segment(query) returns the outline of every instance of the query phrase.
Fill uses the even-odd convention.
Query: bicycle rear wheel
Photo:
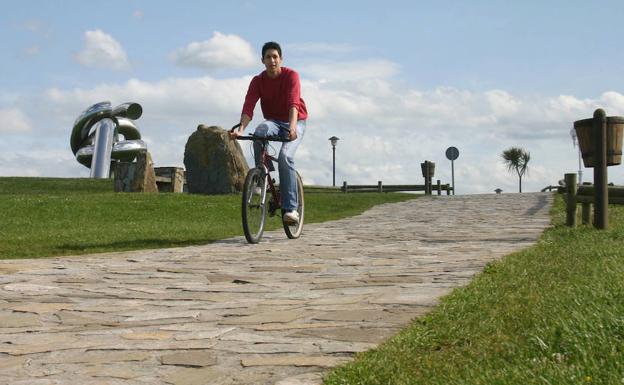
[[[299,222],[294,225],[290,225],[283,222],[283,226],[286,234],[290,239],[296,239],[301,235],[303,227],[304,219],[304,195],[302,179],[297,171],[297,196],[298,204],[297,211],[299,215]]]
[[[249,171],[245,179],[242,197],[242,223],[245,236],[248,242],[254,244],[259,242],[263,234],[266,217],[266,176],[262,170],[258,168],[254,168]]]

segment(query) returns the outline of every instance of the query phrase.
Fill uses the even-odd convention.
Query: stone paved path
[[[266,241],[258,245],[247,245],[241,236],[205,246],[34,260],[0,261],[0,384],[254,384],[304,385],[320,383],[324,370],[349,360],[355,352],[368,350],[432,308],[440,296],[465,283],[488,262],[534,243],[549,223],[548,211],[553,197],[537,193],[423,198],[407,202],[380,206],[354,218],[307,226],[301,240],[289,241],[281,231],[266,234]]]

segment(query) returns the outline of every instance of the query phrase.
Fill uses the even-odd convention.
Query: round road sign
[[[455,160],[459,157],[459,150],[455,147],[448,147],[446,151],[446,155],[447,159],[454,161]]]

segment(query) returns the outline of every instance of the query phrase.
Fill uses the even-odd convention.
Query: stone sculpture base
[[[148,152],[138,154],[135,162],[118,162],[115,164],[114,173],[115,176],[114,183],[115,192],[158,192],[152,158]]]

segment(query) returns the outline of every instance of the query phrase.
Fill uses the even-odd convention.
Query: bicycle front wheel
[[[263,234],[266,217],[266,176],[262,169],[254,168],[249,171],[245,179],[242,197],[242,223],[245,236],[248,242],[254,244],[259,242]]]
[[[298,204],[297,211],[299,215],[299,223],[292,225],[287,224],[283,222],[283,226],[286,234],[290,239],[296,239],[301,235],[303,227],[304,219],[304,195],[302,179],[297,171],[297,196]]]

